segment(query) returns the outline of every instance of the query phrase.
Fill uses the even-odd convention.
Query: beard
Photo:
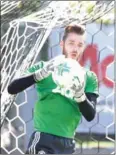
[[[66,46],[63,46],[63,56],[64,54],[67,59],[70,55],[70,57],[71,58],[79,57],[78,56],[76,51],[70,51],[70,53],[69,55],[69,51],[68,53],[65,47]],[[71,56],[71,53],[75,53],[73,54]],[[76,52],[76,56],[75,54]]]
[[[70,56],[73,60],[74,57],[75,60],[80,61],[80,60],[82,56],[82,53],[84,52],[78,52],[81,53],[76,55],[77,56],[72,55],[72,58],[70,54]],[[63,56],[64,54],[67,59],[69,56],[69,55],[65,47],[65,44],[63,47]],[[75,51],[74,51],[69,52],[72,53],[79,53]]]
[[[64,54],[66,58],[68,55],[66,51],[66,49],[64,45],[63,48],[63,56]]]

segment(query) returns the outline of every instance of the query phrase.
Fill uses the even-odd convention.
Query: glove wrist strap
[[[86,100],[86,96],[84,92],[80,97],[76,98],[75,99],[77,103],[78,101],[78,105],[79,104],[84,101]]]

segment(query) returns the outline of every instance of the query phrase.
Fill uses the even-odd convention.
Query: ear
[[[64,42],[62,40],[60,43],[61,48],[62,47],[63,47]]]
[[[64,42],[62,41],[61,40],[60,45],[60,46],[63,51],[63,48]]]

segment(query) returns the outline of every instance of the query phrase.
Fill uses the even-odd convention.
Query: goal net
[[[7,1],[3,0],[5,1],[1,1],[1,13],[2,25],[1,30],[2,28],[1,45],[1,63],[0,67],[1,71],[1,127],[6,119],[7,121],[7,114],[12,104],[16,102],[16,95],[12,95],[8,94],[7,89],[8,85],[13,79],[21,77],[25,73],[26,69],[35,63],[38,56],[53,28],[62,28],[71,23],[74,22],[81,24],[85,24],[90,23],[98,19],[108,13],[110,14],[114,7],[114,1],[87,1],[89,2],[83,1],[54,1],[43,3],[45,2],[37,1],[34,5],[31,0],[28,1],[28,4],[26,3],[27,1],[21,2],[23,1]],[[105,21],[108,21],[107,15]],[[37,7],[34,9],[32,8]]]

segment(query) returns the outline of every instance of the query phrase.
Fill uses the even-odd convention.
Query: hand
[[[84,90],[84,83],[80,83],[78,86],[74,84],[70,87],[68,88],[62,88],[61,90],[61,94],[68,98],[69,98],[77,102],[78,103],[79,103],[83,102],[86,98],[86,96]]]
[[[74,84],[70,86],[66,87],[68,88],[58,86],[52,91],[55,93],[59,93],[64,96],[77,102],[78,103],[79,103],[83,102],[86,98],[85,91],[84,93],[85,83],[84,82],[82,83],[79,82],[77,86],[77,83],[76,85]]]
[[[75,84],[71,87],[72,95],[73,93],[73,98],[76,102],[80,103],[84,101],[85,101],[86,97],[84,90],[84,83],[80,83],[77,87]]]
[[[63,62],[64,58],[64,57],[65,56],[62,55],[58,56],[51,60],[47,62],[46,62],[45,66],[41,69],[40,69],[33,74],[34,78],[36,82],[43,80],[43,79],[48,77],[54,70],[55,68]]]

